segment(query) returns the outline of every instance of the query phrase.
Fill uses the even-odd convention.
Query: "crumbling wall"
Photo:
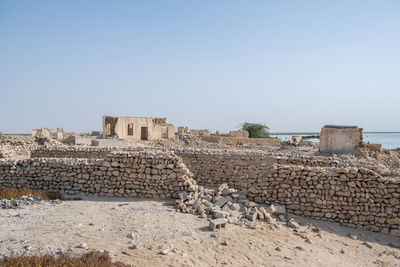
[[[380,231],[400,236],[400,178],[393,178],[383,177],[371,170],[363,168],[348,167],[344,168],[314,167],[304,167],[300,165],[282,165],[276,164],[258,178],[256,183],[249,188],[249,195],[256,202],[277,202],[286,205],[287,209],[295,214],[318,219],[334,221],[353,227],[362,227],[372,231]]]
[[[218,136],[214,135],[212,136],[199,136],[201,139],[208,142],[221,144],[233,146],[244,145],[262,145],[273,146],[277,146],[281,145],[281,143],[278,139],[262,138],[238,138],[232,137]]]
[[[400,177],[386,177],[379,167],[369,163],[343,158],[334,160],[323,156],[282,156],[255,151],[199,149],[174,149],[174,153],[148,150],[123,152],[119,150],[93,148],[93,153],[106,153],[105,159],[36,158],[20,160],[12,159],[0,160],[0,189],[6,187],[21,187],[27,185],[35,189],[42,189],[62,191],[68,194],[97,194],[103,196],[154,197],[175,197],[178,192],[192,190],[196,183],[207,186],[218,186],[223,183],[247,193],[250,199],[258,203],[283,203],[289,211],[295,214],[317,219],[334,221],[353,227],[362,227],[372,231],[378,231],[400,236]],[[71,151],[88,157],[91,148],[79,148],[83,150]],[[62,156],[68,155],[63,148],[58,148]]]
[[[186,127],[179,126],[177,129],[177,133],[180,135],[184,134],[184,128]]]
[[[218,186],[223,183],[227,183],[231,187],[238,189],[246,188],[251,184],[255,183],[260,174],[268,170],[268,168],[278,161],[273,157],[262,153],[242,152],[225,150],[176,149],[175,153],[182,158],[184,162],[194,175],[195,179],[200,185],[213,186]]]
[[[249,138],[249,132],[244,130],[241,130],[237,131],[230,131],[228,136],[230,137],[237,138]]]
[[[118,121],[118,117],[105,116],[103,122],[104,123],[103,128],[103,132],[104,138],[111,137],[113,137],[117,135],[115,129]]]
[[[196,136],[210,136],[210,133],[208,129],[198,130],[190,129],[190,134]]]
[[[176,150],[176,154],[180,155],[187,166],[193,174],[198,184],[206,186],[215,186],[225,183],[237,189],[247,191],[250,198],[258,203],[278,203],[286,205],[287,209],[295,214],[318,219],[334,221],[353,227],[362,227],[372,231],[380,231],[400,236],[400,178],[385,177],[379,171],[379,167],[364,163],[359,167],[355,161],[333,160],[326,157],[290,157],[271,155],[264,153],[247,151],[207,150],[182,149]]]
[[[167,138],[174,138],[175,136],[175,130],[174,125],[170,124],[167,126]]]
[[[346,126],[326,125],[321,129],[320,138],[320,153],[333,154],[331,153],[340,154],[348,153],[351,154],[359,154],[359,147],[362,142],[362,130],[356,126]]]
[[[168,119],[165,118],[153,118],[152,120],[154,124],[166,125],[164,124],[166,124],[166,120]]]
[[[180,191],[192,191],[196,185],[191,173],[177,156],[171,153],[158,151],[152,152],[123,152],[113,153],[102,159],[81,159],[33,158],[20,160],[14,159],[0,160],[0,189],[7,188],[17,188],[28,186],[34,189],[59,191],[69,194],[79,194],[120,197],[174,198]]]
[[[34,138],[30,136],[3,136],[0,140],[0,158],[8,158],[19,157],[17,158],[29,157],[30,155],[31,150],[39,146],[38,145],[35,141],[35,138]]]

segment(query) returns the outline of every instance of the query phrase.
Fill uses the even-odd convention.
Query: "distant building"
[[[166,118],[137,117],[121,117],[103,116],[103,138],[115,138],[133,140],[139,141],[142,140],[155,140],[171,138],[175,137],[175,132],[174,125],[166,123]]]
[[[320,152],[322,153],[333,154],[331,153],[340,154],[347,153],[351,154],[355,154],[359,153],[359,148],[362,144],[362,128],[355,126],[346,126],[330,125],[326,125],[321,129],[320,138]]]

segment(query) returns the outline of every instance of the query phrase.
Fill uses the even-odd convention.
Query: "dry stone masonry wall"
[[[70,146],[66,147],[41,147],[32,151],[31,154],[31,158],[94,158],[101,159],[107,157],[111,153],[112,149],[105,147],[100,148],[98,147],[81,147]]]
[[[15,159],[0,159],[0,189],[13,187],[18,188],[29,185],[32,189],[60,191],[69,194],[96,194],[102,196],[127,197],[170,198],[176,197],[180,191],[192,191],[196,185],[190,172],[182,162],[180,158],[171,153],[156,152],[121,152],[109,154],[106,158],[102,159],[32,158],[19,160]]]
[[[241,152],[233,152],[229,150],[212,150],[190,149],[178,149],[174,152],[181,157],[186,165],[194,175],[196,180],[200,185],[213,186],[218,186],[226,182],[231,187],[238,189],[248,188],[251,185],[256,182],[260,174],[268,170],[268,168],[278,161],[270,155],[249,152],[245,153]]]
[[[154,151],[154,149],[144,149],[140,147],[124,147],[126,148],[108,147],[87,146],[85,147],[69,146],[59,147],[61,146],[45,147],[44,146],[31,151],[31,158],[86,158],[101,159],[106,157],[114,152],[128,152],[143,151],[145,150],[150,151]]]
[[[0,188],[30,186],[35,189],[56,190],[71,194],[96,194],[101,196],[167,198],[176,197],[180,191],[193,191],[196,187],[196,183],[205,186],[218,186],[226,182],[230,187],[247,192],[248,197],[258,203],[283,203],[290,212],[308,217],[339,222],[348,226],[363,227],[373,231],[387,232],[400,236],[400,178],[389,176],[378,166],[366,161],[318,156],[283,155],[275,153],[246,150],[176,148],[159,150],[139,148],[128,148],[124,149],[87,147],[83,148],[66,147],[52,148],[47,147],[33,151],[31,159],[0,159]]]
[[[400,237],[400,178],[383,176],[378,167],[363,162],[359,167],[354,161],[350,167],[349,162],[342,160],[333,161],[317,157],[292,158],[261,153],[240,151],[186,150],[177,150],[176,153],[182,157],[186,165],[193,173],[198,184],[208,186],[215,186],[226,183],[230,186],[240,190],[248,190],[249,197],[257,203],[276,203],[285,204],[288,210],[295,214],[308,217],[339,222],[349,226],[366,228],[373,231],[389,232]]]
[[[283,165],[275,164],[270,170],[259,177],[256,183],[248,189],[250,198],[259,203],[276,203],[285,204],[287,209],[295,214],[318,219],[336,221],[349,226],[366,228],[372,231],[390,232],[395,235],[400,235],[400,178],[386,178],[371,170],[352,167],[343,168],[325,167],[306,167],[299,165]]]

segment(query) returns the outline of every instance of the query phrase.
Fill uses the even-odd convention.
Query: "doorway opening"
[[[141,127],[141,140],[148,140],[148,127]]]
[[[128,136],[132,136],[133,134],[133,123],[128,123]]]

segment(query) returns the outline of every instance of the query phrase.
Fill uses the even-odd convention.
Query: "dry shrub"
[[[64,197],[58,192],[45,191],[41,191],[40,194],[42,198],[42,199],[47,200],[56,200],[54,199],[64,200]]]
[[[72,201],[84,200],[80,197],[74,197],[72,198],[67,198],[64,200],[74,200]]]
[[[43,191],[37,191],[29,188],[29,187],[26,187],[18,189],[12,188],[7,188],[0,191],[0,198],[13,199],[28,195],[39,196],[44,200],[52,200],[57,199],[62,200],[64,199],[61,194],[57,192]]]
[[[5,257],[0,260],[0,266],[9,267],[39,267],[37,266],[46,267],[50,266],[53,267],[126,267],[131,266],[125,264],[121,262],[112,262],[111,258],[109,255],[108,251],[101,252],[97,251],[91,251],[78,258],[74,258],[69,256],[68,254],[57,257],[49,255],[34,256],[26,257],[28,256]]]
[[[41,194],[37,191],[33,190],[28,187],[25,187],[23,188],[18,189],[14,188],[7,188],[0,191],[0,198],[8,198],[6,199],[13,198],[18,198],[23,196],[30,195],[38,196]]]

